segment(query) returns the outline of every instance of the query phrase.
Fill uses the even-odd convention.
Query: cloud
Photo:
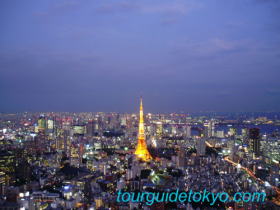
[[[274,3],[279,4],[279,0],[255,0],[256,2],[263,3]]]
[[[34,16],[41,17],[46,17],[50,16],[59,15],[70,12],[75,12],[79,7],[81,5],[79,1],[77,0],[66,0],[68,1],[64,1],[56,2],[54,3],[49,5],[49,6],[46,10],[42,11],[38,11],[33,13]]]
[[[184,3],[181,1],[175,1],[177,2],[158,4],[154,5],[150,5],[142,7],[142,12],[147,13],[155,13],[168,14],[172,14],[185,15],[191,10],[193,6],[189,4]]]
[[[113,13],[128,12],[137,11],[141,8],[136,4],[131,2],[126,1],[128,2],[121,2],[115,3],[105,4],[101,6],[96,9],[97,12],[106,14],[107,13]]]
[[[201,5],[202,4],[192,0],[185,1],[179,0],[175,0],[171,1],[167,1],[158,3],[153,3],[150,1],[146,1],[139,3],[138,2],[126,1],[105,4],[96,9],[98,10],[96,11],[103,13],[129,12],[134,11],[136,11],[142,13],[154,14],[175,15],[173,14],[180,15],[186,15],[190,11],[201,6]]]
[[[216,38],[212,40],[211,39],[212,45],[212,46],[218,50],[226,51],[235,49],[237,47],[237,43],[232,41],[223,40],[223,39]]]
[[[194,10],[201,8],[203,5],[197,1],[193,0],[170,0],[152,1],[148,0],[132,1],[128,0],[112,1],[102,1],[95,3],[88,1],[83,2],[76,0],[69,0],[50,4],[47,9],[36,12],[32,14],[43,21],[53,20],[53,17],[58,17],[67,15],[72,17],[76,13],[82,8],[86,7],[88,11],[92,14],[103,15],[110,15],[132,13],[139,15],[157,15],[161,24],[164,25],[170,25],[178,22],[178,18],[187,15]]]
[[[181,53],[179,52],[185,53],[189,53],[195,56],[206,56],[210,55],[212,56],[217,54],[226,53],[231,53],[249,50],[252,45],[249,40],[233,40],[218,38],[213,38],[211,39],[200,41],[186,40],[173,43],[172,50],[173,53]]]
[[[166,17],[161,20],[162,25],[172,25],[177,23],[178,22],[178,18],[174,17]]]
[[[142,1],[124,1],[104,4],[95,9],[95,11],[101,14],[108,15],[113,14],[130,13],[134,13],[138,15],[143,15],[147,16],[150,15],[154,15],[158,16],[160,24],[166,26],[172,25],[178,23],[179,18],[187,15],[194,10],[201,8],[203,5],[197,1],[191,0],[176,0],[168,1],[170,0],[157,1],[153,2],[144,0]]]
[[[266,93],[270,95],[275,95],[280,96],[280,88],[268,88],[267,90],[266,88]]]

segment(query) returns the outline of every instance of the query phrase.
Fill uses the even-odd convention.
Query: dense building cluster
[[[265,192],[267,196],[264,203],[244,202],[236,203],[232,202],[224,203],[218,202],[211,208],[218,209],[228,208],[237,209],[260,209],[264,207],[280,208],[280,193],[279,188],[280,170],[279,166],[280,156],[280,136],[278,130],[280,126],[280,115],[266,113],[252,114],[209,113],[203,114],[144,114],[141,123],[141,110],[139,123],[139,114],[101,113],[30,113],[0,114],[0,209],[135,209],[200,209],[210,207],[210,203],[192,203],[166,202],[156,203],[151,206],[147,205],[143,202],[117,202],[116,197],[119,190],[131,192],[162,192],[179,190],[184,191],[202,191],[206,189],[210,192],[227,192],[231,197],[236,192]],[[150,158],[141,158],[141,154],[135,154],[135,150],[142,140]]]

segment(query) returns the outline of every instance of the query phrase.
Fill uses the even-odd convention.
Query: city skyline
[[[280,0],[51,0],[7,1],[0,1],[0,209],[21,210],[53,209],[60,210],[113,210],[158,209],[165,210],[182,209],[186,210],[207,209],[219,210],[280,209],[280,21]]]
[[[222,0],[212,1],[177,0],[151,1],[144,0],[140,1],[81,1],[71,0],[69,1],[27,1],[2,1],[0,9],[1,18],[0,25],[2,31],[0,39],[0,82],[1,112],[45,111],[64,111],[81,112],[85,111],[124,112],[137,112],[137,97],[143,94],[149,112],[171,113],[175,112],[220,111],[280,111],[279,58],[279,11],[280,5],[279,1],[245,0],[231,1],[226,3]]]
[[[93,113],[48,113],[44,116],[39,113],[5,114],[0,114],[0,209],[6,208],[35,210],[44,207],[58,207],[58,209],[95,209],[110,208],[139,209],[151,209],[159,205],[164,209],[186,209],[190,210],[198,208],[227,209],[250,209],[279,208],[280,203],[279,160],[280,119],[265,113],[254,117],[245,115],[228,119],[220,116],[215,117],[177,114],[163,115],[147,115],[144,122],[143,108],[141,99],[139,114]],[[189,194],[188,200],[155,200],[155,203],[146,199],[142,201],[137,199],[139,193],[149,195],[153,193],[164,195],[171,193]],[[212,198],[200,201],[190,195],[194,193],[202,193],[212,192]],[[229,203],[225,198],[216,200],[213,196],[219,195],[225,194],[227,198],[234,198]],[[134,199],[129,202],[129,197]]]

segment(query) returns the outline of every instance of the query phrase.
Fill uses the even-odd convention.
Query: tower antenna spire
[[[148,161],[152,159],[152,158],[147,148],[146,141],[146,139],[144,127],[144,120],[143,107],[142,96],[140,96],[140,104],[139,121],[138,139],[138,141],[137,146],[135,151],[135,155],[140,159],[144,161]]]

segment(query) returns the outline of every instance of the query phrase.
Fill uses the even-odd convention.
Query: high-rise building
[[[196,145],[197,155],[201,156],[205,155],[206,144],[205,143],[205,138],[199,138],[197,139],[196,140]]]
[[[187,125],[189,126],[186,126],[185,131],[186,136],[187,138],[191,138],[191,126]]]
[[[218,130],[216,133],[216,137],[220,138],[224,138],[224,131],[222,130]]]
[[[127,121],[126,116],[122,116],[124,117],[121,117],[121,126],[126,126],[127,125]]]
[[[161,138],[163,133],[163,127],[162,122],[156,122],[156,134],[158,138]]]
[[[38,118],[38,130],[41,131],[45,131],[45,130],[47,127],[47,122],[45,118],[45,116],[41,115],[43,116],[40,116],[39,120]]]
[[[241,131],[242,135],[242,137],[247,137],[248,135],[248,129],[247,128],[243,128]]]
[[[139,122],[138,138],[138,142],[137,147],[135,151],[135,155],[140,159],[144,161],[148,161],[152,159],[152,158],[147,148],[146,141],[146,139],[144,127],[144,121],[143,110],[142,97],[140,100],[140,105]]]
[[[94,125],[93,120],[89,120],[86,126],[86,132],[87,136],[93,136],[94,134]]]
[[[171,135],[175,136],[177,133],[177,127],[175,125],[171,125]]]
[[[54,120],[50,119],[48,119],[47,122],[47,126],[48,130],[53,130],[54,128]]]
[[[260,154],[260,132],[259,128],[251,128],[250,130],[249,128],[249,133],[250,147],[253,152],[256,156],[259,156]]]
[[[230,128],[228,134],[229,136],[234,137],[235,137],[237,133],[237,129],[235,128]]]
[[[210,122],[209,131],[210,137],[216,136],[215,135],[215,124],[214,120],[211,120]]]
[[[179,168],[184,168],[186,164],[186,154],[184,150],[184,149],[181,148],[178,152],[178,159],[176,163],[176,166]]]
[[[6,174],[4,172],[0,171],[0,195],[3,195],[4,193],[5,188],[6,184]]]
[[[73,125],[73,126],[72,130],[73,128],[73,133],[75,136],[84,135],[86,132],[86,126],[81,124],[80,124]]]
[[[211,137],[215,136],[215,122],[212,120],[208,121],[210,122],[204,123],[204,136],[207,137]]]

